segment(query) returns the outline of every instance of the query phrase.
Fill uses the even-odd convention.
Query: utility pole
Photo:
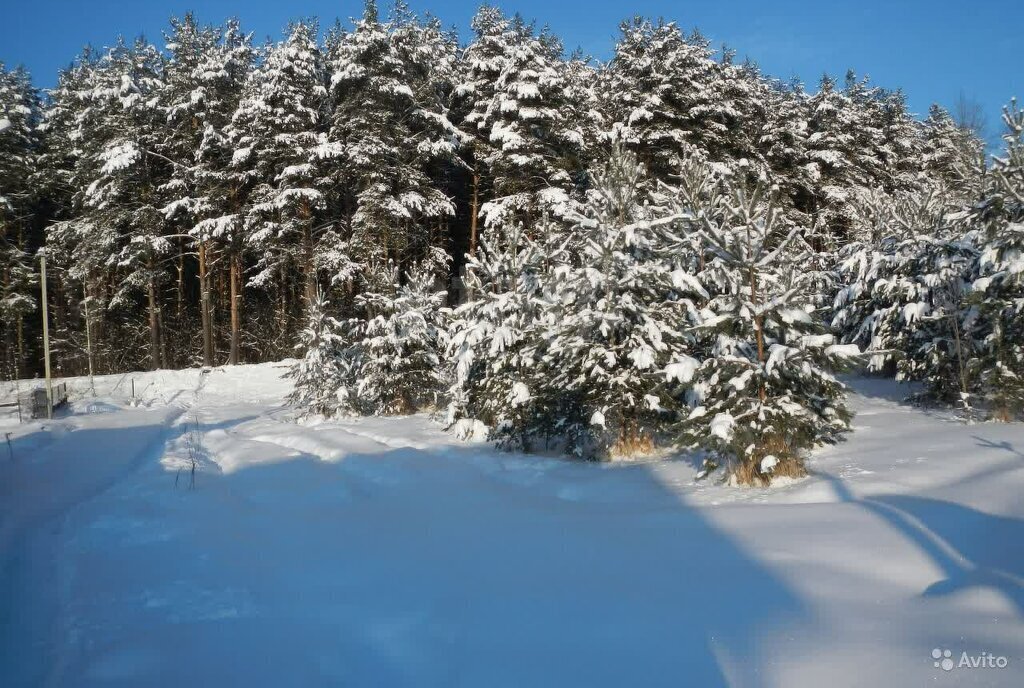
[[[44,352],[44,363],[47,399],[47,418],[52,420],[53,406],[53,400],[51,372],[48,320],[47,280],[46,273],[46,255],[44,250],[40,250],[41,288]]]

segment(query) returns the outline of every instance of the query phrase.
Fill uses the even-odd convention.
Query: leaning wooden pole
[[[50,350],[49,339],[48,316],[47,280],[46,271],[46,256],[45,251],[40,251],[40,271],[43,337],[44,351],[44,365],[47,400],[47,418],[52,420],[53,402]]]

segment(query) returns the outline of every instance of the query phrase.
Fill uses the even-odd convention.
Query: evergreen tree
[[[453,139],[454,126],[448,121],[447,108],[455,77],[455,43],[434,22],[423,24],[410,15],[402,2],[396,6],[396,19],[382,24],[372,0],[351,33],[339,38],[332,67],[331,89],[334,105],[328,141],[321,154],[334,162],[336,187],[342,191],[338,202],[350,231],[336,242],[334,273],[342,280],[351,279],[350,261],[357,259],[363,263],[385,263],[390,259],[404,262],[425,259],[433,247],[446,245],[445,224],[455,214],[455,206],[442,187],[437,171],[454,158],[457,139]]]
[[[710,293],[695,330],[707,340],[707,356],[703,361],[684,358],[665,371],[667,377],[693,386],[687,397],[692,409],[680,424],[683,440],[710,450],[734,464],[733,476],[741,482],[766,482],[774,475],[802,475],[802,451],[819,443],[835,441],[848,427],[850,416],[843,402],[844,388],[829,371],[842,367],[857,347],[835,345],[833,337],[814,315],[800,268],[799,227],[779,237],[776,210],[761,187],[749,189],[743,181],[717,180],[708,167],[690,160],[684,166],[679,187],[679,204],[706,245],[706,263],[698,278]]]
[[[484,6],[473,21],[476,37],[465,53],[468,75],[458,92],[470,102],[465,124],[474,137],[470,167],[486,176],[490,199],[478,206],[487,226],[520,221],[535,223],[547,213],[561,217],[574,208],[574,181],[578,176],[572,166],[579,158],[580,132],[573,128],[572,111],[560,58],[562,48],[554,37],[546,33],[537,34],[519,19],[508,21],[496,9]]]
[[[467,258],[466,283],[474,298],[454,311],[448,352],[453,366],[453,384],[449,394],[447,421],[460,434],[478,434],[481,427],[487,428],[491,437],[506,446],[528,449],[533,439],[532,429],[544,419],[544,410],[535,403],[528,386],[536,365],[535,352],[528,347],[536,333],[540,299],[545,290],[549,265],[558,263],[563,256],[559,250],[545,251],[518,224],[508,227],[498,226],[482,240],[478,251]]]
[[[966,307],[964,299],[977,268],[977,252],[970,235],[965,236],[952,220],[951,200],[940,190],[886,196],[880,193],[865,198],[856,205],[860,240],[843,248],[838,273],[844,285],[835,300],[833,326],[841,332],[844,341],[861,345],[870,355],[868,369],[893,373],[898,380],[924,381],[929,398],[967,404],[974,389],[977,318]]]
[[[985,198],[971,213],[971,222],[983,232],[984,242],[980,263],[981,277],[973,285],[975,303],[980,313],[986,333],[980,363],[982,393],[996,417],[1006,420],[1018,415],[1024,404],[1024,113],[1013,100],[1004,110],[1003,117],[1007,130],[1003,137],[1005,148],[1001,155],[995,158],[985,190]]]
[[[649,452],[671,413],[672,397],[660,373],[671,361],[690,352],[693,341],[683,330],[697,319],[697,309],[690,297],[707,295],[680,264],[686,246],[671,230],[679,218],[669,211],[647,205],[642,171],[633,155],[616,148],[602,171],[594,175],[594,191],[585,216],[579,216],[571,233],[580,246],[569,266],[557,268],[557,289],[542,303],[540,336],[535,344],[541,364],[532,395],[550,399],[548,409],[556,414],[562,424],[554,429],[576,455],[615,456]]]
[[[248,38],[233,20],[221,28],[199,27],[191,14],[180,20],[172,19],[172,33],[168,38],[169,58],[163,100],[168,131],[164,146],[166,156],[174,162],[171,181],[166,185],[169,201],[164,209],[165,215],[190,237],[198,259],[199,306],[202,335],[202,360],[205,366],[214,364],[215,335],[211,271],[214,254],[218,247],[229,251],[237,240],[239,188],[242,184],[241,174],[230,166],[233,153],[228,128],[240,101],[242,88],[252,64],[253,52]],[[184,297],[184,240],[179,238],[178,312]]]
[[[964,203],[972,203],[980,197],[984,166],[984,144],[970,132],[959,127],[947,111],[937,105],[932,105],[923,126],[923,140],[921,144],[921,167],[924,178],[934,184],[939,184]]]
[[[742,101],[746,101],[748,83],[741,69],[716,62],[707,40],[698,33],[686,37],[675,23],[653,23],[639,17],[622,25],[620,37],[603,86],[603,94],[616,137],[626,143],[648,170],[653,179],[667,181],[677,174],[679,161],[696,152],[715,162],[727,163],[737,160],[751,146],[740,142],[747,118]]]
[[[287,398],[288,403],[297,408],[300,417],[332,417],[348,409],[350,403],[348,386],[350,375],[346,365],[345,355],[348,344],[344,336],[344,324],[327,314],[328,303],[321,293],[309,305],[306,324],[299,334],[299,343],[296,348],[303,355],[291,368],[287,376],[295,380],[294,388]]]
[[[276,290],[278,338],[290,337],[290,322],[295,311],[306,307],[316,298],[318,287],[317,257],[326,225],[322,221],[326,207],[325,187],[329,182],[317,151],[324,142],[326,95],[326,73],[315,24],[293,23],[286,41],[266,48],[262,63],[250,74],[237,109],[227,130],[234,149],[231,165],[241,174],[240,186],[232,185],[230,202],[236,212],[217,221],[221,233],[234,236],[229,248],[231,261],[231,298],[234,305],[241,297],[241,262],[243,250],[250,250],[260,255],[248,286]],[[300,279],[302,299],[291,298],[291,289],[281,276],[298,273]],[[232,312],[232,361],[238,361],[238,313]]]
[[[447,344],[445,292],[436,288],[436,275],[421,269],[415,269],[406,275],[405,284],[399,284],[397,270],[393,266],[387,271],[391,279],[391,291],[368,291],[357,298],[357,305],[367,314],[351,357],[356,362],[352,371],[354,403],[363,414],[374,415],[407,414],[436,406],[446,383],[442,354]]]
[[[28,344],[25,334],[25,320],[36,308],[34,271],[30,252],[37,247],[33,217],[37,200],[33,180],[37,177],[39,146],[37,128],[40,116],[40,99],[24,69],[9,70],[0,62],[0,278],[2,285],[0,296],[0,321],[3,325],[5,351],[4,366],[8,374],[19,377],[24,375]]]
[[[71,128],[68,141],[73,147],[73,171],[65,178],[73,184],[74,217],[54,229],[55,244],[66,244],[70,273],[88,284],[106,275],[116,287],[106,289],[100,301],[126,338],[146,353],[145,362],[152,368],[168,364],[161,294],[166,277],[164,260],[171,250],[163,210],[163,188],[169,177],[169,164],[160,151],[163,141],[162,118],[158,104],[163,83],[163,58],[156,48],[139,39],[131,47],[122,42],[94,63],[84,63],[62,86],[55,115],[67,118]],[[140,296],[144,299],[147,322],[144,331],[134,319]],[[148,330],[148,346],[143,345],[142,332]],[[130,365],[139,365],[144,361],[132,358]],[[65,88],[73,84],[77,91],[70,93]]]

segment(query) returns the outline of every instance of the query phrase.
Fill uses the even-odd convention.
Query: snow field
[[[486,443],[461,443],[424,415],[297,424],[281,401],[291,387],[281,364],[137,374],[138,407],[129,406],[116,378],[96,378],[97,397],[79,396],[87,384],[75,379],[71,414],[15,429],[12,459],[0,459],[0,609],[0,685],[184,685],[567,686],[821,686],[1019,686],[1024,676],[1024,429],[1018,424],[969,424],[897,402],[901,390],[881,380],[853,380],[854,429],[847,442],[815,452],[808,479],[769,489],[737,489],[694,479],[698,466],[686,458],[646,463],[591,464],[493,451]],[[1005,669],[935,668],[930,654],[934,648],[1007,656]],[[194,490],[186,479],[191,456],[198,458]]]

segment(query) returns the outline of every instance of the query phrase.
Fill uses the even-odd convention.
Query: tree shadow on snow
[[[1020,614],[1024,617],[1024,549],[1019,545],[1024,539],[1024,520],[988,514],[956,503],[916,496],[896,495],[856,498],[839,478],[825,474],[819,474],[830,483],[841,501],[860,505],[892,526],[911,541],[942,571],[944,578],[929,585],[922,593],[922,597],[941,597],[980,587],[996,590],[1012,602]]]
[[[662,481],[652,465],[612,467],[520,458],[505,476],[501,456],[461,447],[426,451],[383,448],[379,453],[350,455],[330,464],[307,455],[245,466],[231,473],[209,476],[188,498],[187,511],[207,524],[188,539],[147,544],[144,560],[134,549],[106,552],[101,566],[139,577],[119,583],[118,596],[134,600],[166,578],[170,569],[186,591],[232,590],[230,613],[217,609],[190,619],[179,604],[150,610],[126,604],[117,629],[147,628],[146,636],[116,630],[111,638],[92,637],[93,646],[148,659],[132,670],[132,680],[149,685],[228,682],[238,685],[508,686],[756,686],[765,683],[768,641],[810,617],[805,605],[787,585]],[[106,569],[90,573],[103,581]],[[68,676],[85,668],[71,664]]]

